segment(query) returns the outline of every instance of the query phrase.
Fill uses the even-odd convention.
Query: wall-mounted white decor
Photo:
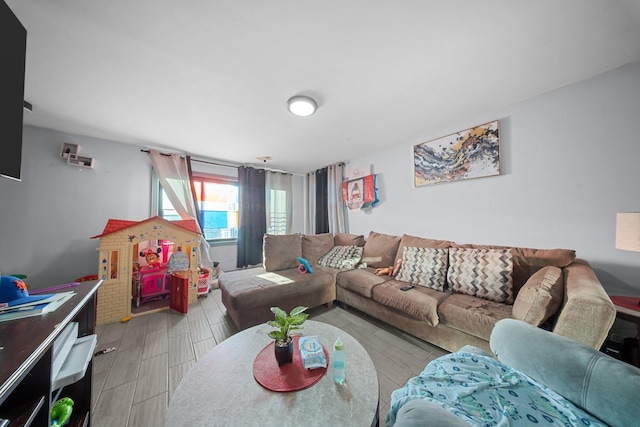
[[[66,159],[67,164],[86,168],[94,168],[94,159],[86,156],[82,156],[78,153],[80,153],[81,146],[75,144],[62,142],[60,156]]]
[[[61,145],[61,150],[60,155],[61,157],[66,159],[67,158],[71,155],[76,155],[78,154],[80,150],[80,146],[76,144],[68,143],[63,142]]]

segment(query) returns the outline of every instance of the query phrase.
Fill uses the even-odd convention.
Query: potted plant
[[[276,359],[279,366],[292,362],[293,356],[293,340],[292,336],[296,335],[300,335],[300,332],[294,332],[303,328],[302,326],[309,314],[303,313],[309,307],[298,306],[288,314],[279,307],[271,307],[271,311],[275,314],[275,319],[267,322],[268,325],[278,329],[268,333],[269,337],[274,339],[274,347]]]

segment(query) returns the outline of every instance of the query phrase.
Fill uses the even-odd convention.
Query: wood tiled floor
[[[184,375],[199,359],[218,343],[237,332],[237,328],[228,316],[220,298],[220,291],[215,289],[207,297],[199,297],[197,303],[190,305],[188,314],[184,316],[170,311],[166,311],[133,318],[127,323],[113,323],[97,327],[98,341],[97,350],[115,347],[115,351],[93,357],[93,393],[92,426],[97,427],[136,427],[145,426],[154,427],[163,426],[167,406],[173,392]],[[360,342],[369,354],[377,370],[380,389],[380,425],[384,426],[385,415],[389,408],[390,395],[392,391],[403,386],[408,379],[419,374],[426,364],[433,359],[448,352],[419,340],[353,309],[334,308],[318,307],[309,311],[311,319],[331,324],[346,331]],[[207,400],[207,396],[193,396],[202,399],[203,404],[216,404]]]

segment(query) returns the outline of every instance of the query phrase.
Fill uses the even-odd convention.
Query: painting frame
[[[418,187],[478,178],[502,175],[501,159],[500,120],[496,119],[492,121],[428,141],[414,145],[413,150],[414,176],[414,187]]]

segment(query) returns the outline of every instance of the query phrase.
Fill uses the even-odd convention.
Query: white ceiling
[[[25,115],[25,123],[60,131],[242,163],[259,164],[255,157],[272,156],[269,167],[302,173],[340,161],[359,157],[365,152],[409,141],[419,142],[433,129],[443,129],[447,125],[640,60],[640,0],[325,0],[321,1],[251,0],[5,0],[28,30],[25,97],[34,107],[33,113]],[[286,100],[297,93],[315,97],[320,107],[314,116],[300,118],[287,113]]]

